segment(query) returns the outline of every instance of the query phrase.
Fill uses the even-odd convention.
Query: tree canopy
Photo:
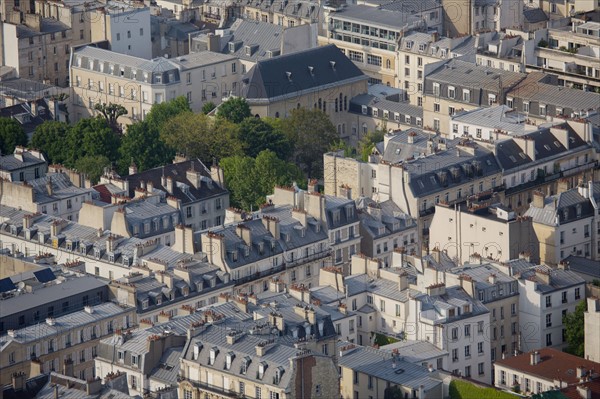
[[[232,97],[227,100],[220,105],[217,111],[217,116],[228,120],[232,122],[237,124],[242,122],[246,118],[251,117],[251,111],[249,105],[245,99],[240,97]]]
[[[0,150],[1,154],[12,154],[16,146],[23,146],[27,145],[27,136],[24,132],[22,127],[16,119],[2,117],[0,120]]]
[[[175,152],[164,143],[160,138],[160,134],[158,129],[150,129],[145,121],[132,124],[127,130],[127,134],[123,136],[119,150],[119,154],[118,169],[120,174],[125,174],[132,162],[136,165],[139,171],[150,169],[171,162]]]
[[[231,195],[230,201],[233,206],[246,210],[257,209],[266,202],[266,195],[272,194],[276,185],[289,185],[293,182],[304,178],[302,172],[294,165],[277,158],[276,154],[269,150],[264,150],[255,158],[244,156],[235,156],[222,159],[220,165],[223,169],[226,183]]]
[[[584,326],[584,314],[587,309],[587,302],[583,299],[576,307],[574,312],[568,313],[563,317],[563,325],[565,328],[565,338],[568,345],[564,351],[580,357],[584,356],[585,337]]]
[[[80,158],[87,156],[105,156],[111,161],[116,161],[118,157],[118,149],[120,145],[120,138],[108,125],[105,119],[100,117],[79,120],[69,131],[66,138],[66,142],[67,158],[66,162],[67,166],[74,167],[76,161]]]
[[[157,104],[154,104],[146,116],[144,120],[147,124],[148,128],[155,128],[160,131],[165,123],[169,121],[172,118],[182,113],[191,112],[191,109],[187,100],[184,96],[181,96],[169,101]]]
[[[92,184],[96,184],[99,180],[102,175],[105,167],[111,167],[111,161],[107,157],[100,155],[86,155],[76,160],[73,166],[75,169],[82,173],[85,173],[92,183]]]
[[[296,165],[299,165],[304,172],[311,178],[318,178],[322,177],[323,171],[323,153],[327,152],[331,146],[339,137],[335,128],[326,114],[319,110],[311,110],[300,108],[292,111],[290,117],[283,121],[283,131],[293,144],[294,148],[292,159]]]
[[[30,146],[43,152],[46,156],[49,163],[56,164],[64,164],[66,160],[65,144],[68,133],[71,127],[68,123],[55,121],[47,121],[36,127],[35,131],[31,139]]]
[[[272,125],[261,119],[250,117],[243,120],[239,125],[239,137],[244,147],[245,153],[251,157],[255,157],[264,150],[271,150],[281,159],[288,159],[291,152],[291,142],[280,129],[275,129]]]
[[[216,105],[212,102],[206,102],[202,107],[202,113],[206,115],[216,108]]]
[[[122,130],[118,122],[118,117],[129,114],[128,113],[127,109],[123,106],[119,104],[109,103],[110,104],[102,103],[98,103],[94,105],[94,109],[100,112],[105,119],[109,127],[116,133],[122,133]]]
[[[358,146],[358,150],[361,156],[361,161],[367,162],[368,158],[376,144],[383,141],[386,134],[384,130],[378,128],[374,131],[370,132],[361,139]]]

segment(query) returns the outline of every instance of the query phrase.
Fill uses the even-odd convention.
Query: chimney
[[[173,179],[170,177],[168,177],[164,180],[166,180],[166,184],[165,188],[169,194],[173,194]]]
[[[129,167],[129,175],[133,175],[138,173],[138,170],[136,165],[134,164],[136,163],[132,163]]]
[[[210,33],[208,36],[207,46],[207,50],[209,51],[216,52],[220,52],[220,36],[215,35],[214,33]]]
[[[570,189],[569,180],[566,178],[560,178],[557,184],[557,194],[560,194],[569,190]]]
[[[317,188],[318,182],[316,179],[309,179],[308,183],[307,190],[309,193],[316,193],[318,192]]]
[[[23,229],[28,229],[31,227],[31,223],[32,215],[28,214],[27,214],[23,216]]]
[[[223,169],[214,162],[210,169],[210,176],[214,183],[221,188],[225,188]]]
[[[402,272],[399,276],[399,291],[402,291],[408,289],[408,275],[406,272]]]
[[[98,376],[95,380],[87,381],[86,386],[86,391],[87,395],[95,395],[99,393],[101,391],[102,387],[102,381]]]
[[[46,181],[46,186],[47,192],[49,196],[53,196],[53,189],[51,176],[48,176],[47,183]]]
[[[537,365],[540,361],[540,355],[538,351],[535,351],[530,354],[530,365],[535,366],[533,365]]]
[[[352,199],[352,189],[347,185],[341,185],[340,188],[340,195],[338,196],[348,199]]]
[[[243,240],[246,245],[251,247],[252,245],[251,229],[242,224],[238,224],[236,228],[236,232],[239,237]]]
[[[146,189],[148,193],[152,193],[153,191],[153,183],[152,181],[148,181],[146,187]]]
[[[576,369],[576,375],[578,379],[582,378],[582,377],[586,376],[587,372],[584,366],[578,366]]]
[[[58,384],[54,384],[53,390],[54,392],[54,399],[59,399],[60,395],[59,394],[59,386]]]
[[[66,359],[64,360],[63,369],[63,374],[70,377],[74,377],[74,364],[72,359]]]
[[[109,254],[110,253],[114,252],[114,246],[115,236],[111,234],[110,234],[107,239],[106,242],[106,250]]]
[[[537,208],[541,208],[540,209],[544,208],[545,194],[541,191],[535,191],[533,200],[532,205]]]
[[[497,281],[497,277],[496,274],[492,274],[494,273],[490,274],[488,278],[488,282],[493,285],[495,285]]]
[[[200,171],[196,171],[195,168],[193,160],[191,163],[191,169],[186,171],[186,177],[189,182],[197,189],[201,186],[202,175]]]
[[[550,285],[551,283],[551,278],[549,272],[544,271],[546,270],[539,269],[537,269],[535,270],[536,278],[540,280],[546,285]]]
[[[582,399],[592,399],[592,391],[589,387],[582,385],[580,385],[576,387],[577,392]]]
[[[414,144],[415,136],[418,135],[414,132],[412,131],[408,133],[408,135],[407,140],[408,144]]]
[[[189,227],[185,227],[184,225],[179,225],[175,227],[175,241],[172,245],[173,250],[185,254],[194,254],[193,230]]]
[[[276,240],[280,239],[279,221],[277,218],[268,216],[264,216],[263,215],[262,222],[264,226],[271,234]]]
[[[25,387],[26,378],[26,374],[25,373],[21,371],[22,372],[16,372],[12,374],[12,383],[14,391],[22,391]]]
[[[577,188],[579,195],[580,195],[584,198],[589,199],[591,195],[592,196],[593,196],[593,192],[591,192],[590,193],[589,188],[591,181],[586,184],[582,183],[584,182],[582,181],[578,184],[578,188]]]

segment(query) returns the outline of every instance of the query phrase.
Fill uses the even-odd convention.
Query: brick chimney
[[[540,209],[544,207],[545,195],[543,192],[539,191],[535,191],[533,195],[533,200],[532,205],[537,208],[541,208]]]

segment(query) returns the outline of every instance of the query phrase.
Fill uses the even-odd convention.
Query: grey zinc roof
[[[523,12],[524,19],[529,23],[536,23],[549,20],[547,15],[546,15],[544,11],[539,8],[526,8]]]
[[[420,18],[405,12],[361,5],[349,5],[340,11],[331,14],[329,17],[366,24],[370,24],[390,30],[399,31],[403,28],[420,22]]]
[[[362,208],[359,217],[361,221],[361,226],[365,228],[360,231],[367,233],[371,238],[378,238],[386,236],[396,232],[407,230],[412,228],[416,228],[416,222],[407,214],[403,212],[391,199],[378,204],[369,198],[365,197],[360,197]],[[368,205],[380,209],[382,214],[381,219],[370,214],[368,209]],[[382,234],[381,228],[384,229]]]
[[[245,60],[257,61],[268,58],[267,51],[280,50],[283,37],[284,26],[282,26],[265,22],[250,20],[237,19],[230,27],[231,34],[229,42],[233,44],[235,49],[232,53],[229,49],[229,44],[225,46],[223,51]],[[256,45],[258,48],[248,55],[245,48],[247,45],[252,46]]]
[[[318,231],[311,226],[304,228],[300,222],[292,217],[292,212],[293,208],[291,205],[275,206],[271,209],[266,209],[262,210],[261,214],[271,217],[275,217],[279,220],[280,234],[283,233],[279,240],[280,245],[287,250],[291,250],[311,244],[317,243],[319,241],[328,239],[327,232],[321,229]],[[316,224],[316,219],[307,215],[307,220],[313,220]],[[299,231],[304,230],[304,237]],[[290,237],[286,241],[285,237]]]
[[[527,119],[527,115],[516,112],[511,108],[505,105],[499,105],[491,107],[475,109],[470,111],[466,111],[458,114],[452,117],[452,121],[460,122],[490,128],[503,130],[516,135],[524,134],[538,128],[535,126],[526,124]]]
[[[92,276],[86,276],[64,281],[60,284],[56,284],[36,289],[34,293],[27,293],[16,296],[0,301],[0,319],[10,315],[25,311],[33,307],[59,300],[59,299],[76,295],[79,293],[98,288],[106,285],[106,283]]]
[[[557,107],[569,108],[575,111],[600,110],[600,94],[561,86],[554,84],[545,83],[546,75],[540,72],[532,72],[528,74],[526,79],[521,82],[508,92],[506,96],[520,98],[524,100],[556,105]]]
[[[91,198],[91,194],[87,195],[86,194],[91,193],[93,190],[78,187],[72,184],[68,176],[64,173],[50,173],[45,176],[26,182],[32,186],[35,193],[35,202],[39,204],[55,201],[58,199],[66,199],[81,195],[86,195],[86,200]],[[51,182],[53,190],[51,196],[48,192],[46,185]]]
[[[497,283],[506,283],[516,281],[514,277],[509,276],[502,272],[500,272],[495,268],[488,264],[483,265],[466,265],[455,268],[450,271],[452,274],[461,275],[466,275],[472,278],[476,282],[477,286],[483,288],[492,287],[495,286],[488,281],[490,274],[495,274]]]
[[[28,151],[24,151],[21,155],[22,155],[22,160],[17,156],[13,154],[9,154],[0,156],[0,170],[7,171],[11,171],[32,166],[38,164],[45,164],[45,161],[34,156],[30,153]]]
[[[393,1],[383,5],[380,7],[382,10],[386,10],[399,11],[410,14],[415,14],[431,10],[437,8],[441,8],[441,2],[438,0],[403,0],[399,1]]]
[[[4,336],[4,341],[14,341],[22,343],[26,343],[31,342],[78,328],[89,325],[98,321],[110,318],[128,311],[128,309],[111,302],[107,302],[98,305],[92,306],[93,312],[89,313],[84,310],[73,312],[63,316],[55,318],[55,324],[51,326],[45,323],[41,323],[17,330],[17,337]]]
[[[421,318],[429,320],[435,324],[444,324],[455,320],[473,317],[482,314],[489,313],[488,309],[478,300],[470,297],[460,286],[447,287],[445,294],[441,295],[416,294],[416,300],[421,301]],[[443,317],[442,310],[464,305],[465,304],[471,304],[472,308],[472,312],[468,313],[463,313],[453,317]]]
[[[51,33],[55,33],[70,30],[69,26],[55,19],[51,18],[41,18],[41,26],[39,31],[29,27],[24,24],[17,25],[17,38],[24,38],[38,36]]]
[[[168,348],[163,354],[157,367],[153,369],[149,376],[150,379],[156,380],[168,384],[177,385],[180,365],[180,360],[183,349],[183,347],[179,347],[175,348]]]
[[[349,351],[344,351],[343,355],[338,358],[338,363],[342,366],[386,381],[412,389],[418,390],[422,386],[426,392],[440,385],[442,381],[432,377],[428,370],[421,366],[398,359],[393,360],[390,352],[368,347],[357,346]],[[338,349],[350,345],[348,342],[337,342]],[[395,367],[391,364],[395,362]]]
[[[359,221],[356,208],[356,204],[353,200],[340,197],[336,197],[327,195],[325,197],[325,213],[328,229],[333,229],[352,224]],[[339,221],[335,222],[334,215],[335,211],[339,211]],[[352,213],[348,214],[345,210],[348,208],[352,209]]]
[[[496,90],[500,85],[500,80],[504,88],[511,87],[524,79],[527,75],[523,73],[513,72],[490,68],[474,64],[473,63],[457,59],[452,59],[430,73],[425,79],[428,80],[450,84],[455,84],[459,86],[490,90],[491,89]]]
[[[411,157],[416,157],[421,155],[430,153],[428,141],[437,136],[432,133],[427,133],[420,129],[415,128],[411,128],[402,131],[398,131],[388,134],[392,136],[387,143],[383,155],[382,160],[386,162],[397,163],[404,161]],[[414,139],[412,144],[408,143],[409,134]]]
[[[568,269],[573,272],[584,275],[589,278],[600,279],[600,262],[585,258],[571,255],[564,260],[568,265]]]
[[[534,281],[537,283],[537,289],[542,293],[548,293],[579,285],[584,285],[586,281],[575,272],[561,269],[554,269],[545,265],[540,265],[532,267],[521,272],[519,277],[519,278]],[[536,270],[540,270],[550,275],[550,284],[547,284],[541,279],[536,276]]]
[[[107,62],[115,65],[115,71],[119,71],[117,66],[125,66],[148,72],[154,72],[167,69],[175,69],[176,67],[169,61],[161,57],[154,60],[149,60],[115,52],[91,46],[84,46],[74,50],[75,55],[103,62]],[[165,67],[164,62],[171,66],[166,68]],[[105,73],[109,73],[107,69]]]
[[[448,351],[444,350],[438,348],[430,342],[426,341],[415,341],[412,340],[408,341],[400,341],[380,347],[381,350],[390,352],[395,349],[398,349],[400,356],[402,356],[405,361],[412,363],[419,364],[425,361],[448,355]]]
[[[172,63],[179,66],[181,70],[191,69],[200,66],[207,66],[212,64],[235,60],[237,57],[233,55],[226,54],[222,54],[210,51],[202,51],[195,53],[190,53],[186,55],[170,59]]]
[[[354,97],[349,101],[352,103],[362,107],[363,105],[382,110],[386,110],[392,113],[397,113],[401,115],[400,123],[404,123],[404,116],[407,115],[414,117],[423,117],[423,111],[422,107],[415,106],[406,101],[395,101],[389,100],[383,97],[370,94],[361,94]],[[390,124],[394,119],[393,115],[390,115]]]

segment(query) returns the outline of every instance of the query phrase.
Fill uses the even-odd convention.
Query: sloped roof
[[[549,20],[547,15],[546,15],[544,11],[539,8],[526,8],[523,12],[524,19],[529,23],[536,23]]]
[[[249,102],[263,101],[272,102],[294,97],[317,90],[322,90],[347,84],[351,82],[366,81],[368,77],[334,45],[327,45],[277,57],[272,59],[261,60],[245,75],[243,92]]]

